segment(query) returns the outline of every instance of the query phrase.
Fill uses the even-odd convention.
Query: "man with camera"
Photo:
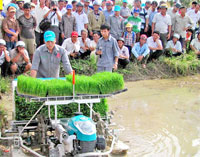
[[[51,8],[44,16],[44,18],[48,18],[51,22],[51,25],[49,29],[47,30],[50,30],[54,32],[56,36],[56,44],[60,43],[59,42],[59,36],[60,32],[59,27],[59,23],[61,22],[62,18],[62,13],[58,10],[57,3],[55,1],[51,1]]]
[[[49,10],[49,8],[45,6],[45,0],[40,0],[40,3],[37,7],[36,5],[35,12],[36,21],[37,25],[35,31],[36,44],[37,46],[38,47],[43,44],[43,33],[41,29],[40,31],[39,25],[42,20],[43,20],[44,16]]]

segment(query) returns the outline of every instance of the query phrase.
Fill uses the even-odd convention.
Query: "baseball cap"
[[[0,40],[0,45],[4,45],[5,47],[6,43],[5,40],[1,39]]]
[[[114,7],[114,11],[120,11],[120,6],[117,5]]]
[[[113,2],[109,0],[106,2],[107,7],[108,6],[113,5]]]
[[[145,39],[146,41],[147,37],[145,34],[144,35],[143,33],[140,37],[140,39]]]
[[[175,33],[173,36],[174,37],[178,39],[180,38],[180,35]]]
[[[9,6],[8,8],[8,12],[16,12],[16,8],[12,6]]]
[[[66,7],[66,9],[72,9],[72,5],[70,4],[69,3]]]
[[[44,38],[45,42],[50,41],[55,41],[56,37],[54,32],[52,31],[46,31],[44,34]]]
[[[139,13],[140,11],[140,9],[138,8],[134,8],[134,13]]]
[[[19,41],[16,43],[16,47],[24,47],[25,49],[25,43],[23,41]]]
[[[128,1],[127,0],[123,0],[123,3],[128,3]]]
[[[175,4],[176,8],[180,8],[181,6],[181,4],[177,3]]]
[[[71,34],[71,36],[73,36],[78,37],[78,33],[75,31],[74,30]]]

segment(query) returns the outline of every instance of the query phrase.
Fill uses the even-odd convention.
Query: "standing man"
[[[187,14],[192,20],[194,24],[194,25],[192,29],[196,31],[197,31],[199,26],[197,25],[198,23],[199,20],[200,22],[200,13],[199,8],[200,10],[200,4],[197,4],[196,7],[188,12],[187,13]]]
[[[158,4],[157,1],[152,1],[151,7],[148,11],[148,18],[147,19],[148,23],[147,21],[148,25],[146,25],[146,27],[148,31],[147,30],[147,35],[148,37],[151,36],[152,32],[152,22],[154,17],[157,12],[157,8]]]
[[[23,8],[24,2],[24,0],[17,0],[17,4],[19,8],[20,9],[17,9],[16,14],[16,18],[17,20],[20,16],[24,14]]]
[[[110,27],[111,28],[110,33],[112,36],[113,37],[116,39],[117,39],[123,36],[124,27],[124,23],[123,19],[120,15],[120,6],[116,5],[114,8],[115,13],[113,14],[115,15],[109,16],[109,17],[107,21],[107,23]]]
[[[108,0],[106,3],[106,10],[103,11],[105,18],[106,22],[107,21],[108,17],[114,15],[113,6],[113,2],[110,0]]]
[[[33,59],[33,61],[31,71],[31,75],[32,77],[43,78],[59,78],[60,66],[61,61],[63,64],[63,66],[67,74],[72,74],[72,69],[68,58],[67,53],[65,49],[58,45],[56,45],[56,37],[54,32],[52,31],[46,31],[44,34],[44,38],[45,44],[39,47],[34,54]]]
[[[90,0],[84,0],[84,4],[83,11],[86,15],[88,15],[90,11],[89,4],[90,4]]]
[[[83,12],[83,4],[80,2],[78,2],[76,6],[77,7],[77,11],[72,15],[74,15],[76,19],[77,27],[78,35],[81,36],[81,30],[85,29],[83,28],[87,29],[88,27],[88,19],[87,15]]]
[[[24,6],[24,15],[20,16],[18,20],[20,28],[20,39],[25,43],[27,51],[29,52],[29,56],[32,62],[33,53],[35,52],[36,45],[35,40],[35,35],[34,31],[36,27],[36,21],[35,16],[34,18],[31,14],[31,5],[29,3],[25,3]]]
[[[36,23],[37,25],[35,30],[35,34],[37,47],[38,47],[43,44],[43,32],[40,30],[39,25],[42,20],[43,20],[44,16],[49,10],[49,8],[45,6],[45,0],[40,0],[40,3],[37,7],[36,5],[35,11]]]
[[[16,8],[12,6],[8,6],[7,16],[4,20],[3,18],[2,24],[2,28],[3,38],[6,42],[6,46],[8,51],[9,51],[14,48],[15,48],[16,43],[18,40],[18,35],[20,30],[18,22],[15,18]]]
[[[105,71],[112,72],[112,69],[117,70],[118,64],[119,50],[120,52],[116,39],[111,36],[110,33],[110,26],[106,25],[102,25],[101,28],[100,27],[102,37],[99,40],[97,44],[96,50],[96,54],[99,55],[98,61],[97,64],[97,72],[101,72]]]
[[[167,41],[168,40],[170,39],[171,33],[171,24],[172,26],[171,18],[167,13],[166,15],[167,10],[167,6],[166,4],[162,4],[160,7],[161,9],[161,13],[156,14],[153,19],[152,24],[152,35],[154,31],[158,31],[160,34],[160,38],[162,42],[163,48],[165,48]]]
[[[72,16],[72,5],[70,4],[68,4],[66,8],[67,10],[67,11],[62,17],[62,21],[60,25],[61,32],[61,36],[63,40],[68,38],[70,37],[72,32],[75,31],[76,31],[77,25],[76,20],[74,16],[73,14]]]
[[[63,16],[67,11],[65,5],[65,0],[59,0],[58,3],[58,11],[60,11]]]
[[[120,16],[121,16],[125,19],[126,19],[131,15],[131,11],[130,10],[127,6],[128,5],[128,1],[127,0],[123,0],[123,2],[120,12]]]
[[[185,7],[181,7],[180,9],[180,13],[178,16],[177,14],[174,20],[174,33],[178,34],[180,36],[179,40],[181,43],[183,49],[186,49],[185,43],[186,33],[187,30],[192,28],[193,27],[193,23],[191,19],[187,14],[186,16],[186,9]]]
[[[173,8],[170,8],[167,12],[170,16],[171,17],[172,25],[172,31],[171,36],[173,36],[174,28],[174,22],[175,18],[179,13],[179,8],[182,6],[178,3],[176,3]]]
[[[48,18],[51,22],[51,27],[47,30],[49,30],[53,31],[56,35],[56,42],[58,45],[59,41],[59,37],[60,33],[59,24],[60,23],[62,19],[62,15],[60,11],[58,9],[56,1],[51,1],[51,8],[44,16],[44,18]]]
[[[95,9],[88,14],[88,19],[89,23],[88,25],[89,35],[92,36],[93,36],[93,32],[96,31],[100,33],[100,28],[102,24],[105,24],[105,16],[104,16],[102,11],[99,11],[99,9],[100,5],[98,1],[94,1],[93,6],[94,8]]]

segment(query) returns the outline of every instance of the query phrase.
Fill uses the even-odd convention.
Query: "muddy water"
[[[110,109],[115,111],[115,115],[113,121],[125,128],[125,130],[117,133],[120,139],[130,146],[130,150],[127,155],[131,157],[199,157],[200,155],[200,75],[196,76],[167,80],[158,80],[142,81],[126,83],[126,87],[128,87],[128,91],[113,98],[109,99]]]

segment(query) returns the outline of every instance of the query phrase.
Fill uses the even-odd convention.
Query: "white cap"
[[[25,43],[23,41],[19,41],[16,43],[16,47],[20,46],[21,47],[25,47]]]
[[[1,39],[0,40],[0,45],[4,45],[5,47],[6,43],[5,40]]]
[[[180,38],[180,35],[175,33],[173,36],[174,37],[178,39]]]

